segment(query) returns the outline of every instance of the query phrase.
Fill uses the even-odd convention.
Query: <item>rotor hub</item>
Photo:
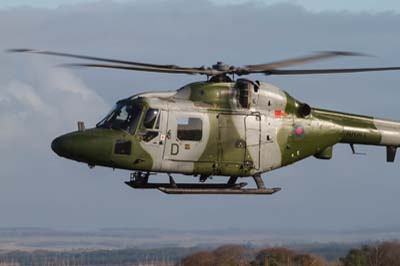
[[[230,66],[220,61],[217,62],[217,63],[212,66],[212,69],[220,71],[228,71],[230,68]]]

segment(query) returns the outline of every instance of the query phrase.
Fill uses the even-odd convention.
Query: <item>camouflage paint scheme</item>
[[[160,110],[160,127],[156,131],[157,136],[147,142],[142,139],[147,130],[140,123],[133,135],[123,130],[96,128],[73,132],[62,136],[53,141],[52,148],[61,156],[91,165],[96,165],[137,171],[175,173],[210,176],[215,175],[244,177],[252,176],[285,166],[311,156],[321,159],[330,159],[332,155],[332,147],[338,143],[377,145],[396,147],[400,146],[400,123],[392,121],[313,108],[293,98],[287,93],[268,83],[247,81],[250,89],[247,100],[248,107],[241,107],[237,82],[200,82],[189,84],[175,92],[145,93],[136,95],[119,102],[130,102],[143,107],[142,120],[147,109],[151,107]],[[177,121],[183,117],[199,118],[202,122],[202,132],[200,141],[179,140],[177,136]],[[131,142],[129,154],[115,154],[115,143]]]

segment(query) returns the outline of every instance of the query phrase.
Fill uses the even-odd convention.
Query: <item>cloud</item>
[[[16,140],[27,136],[24,133],[30,132],[27,127],[27,121],[32,120],[32,114],[38,114],[42,117],[49,112],[48,108],[32,87],[24,83],[17,81],[11,81],[10,83],[3,87],[0,95],[1,111],[0,122],[6,130],[2,130],[0,134],[0,143],[4,145],[8,145],[12,143]]]
[[[68,70],[61,68],[49,68],[48,64],[42,63],[36,63],[28,66],[26,72],[34,73],[35,81],[30,77],[23,77],[19,80],[12,79],[0,85],[0,123],[4,128],[0,134],[0,148],[9,145],[15,145],[17,140],[20,145],[27,144],[24,142],[34,139],[36,143],[45,144],[47,149],[50,140],[60,133],[73,129],[72,127],[76,121],[81,120],[87,121],[92,126],[108,108],[108,104],[95,92],[86,86],[80,79],[75,76]]]
[[[13,100],[27,107],[27,109],[31,109],[35,111],[43,111],[47,108],[33,88],[26,84],[22,83],[18,81],[13,81],[5,88],[5,94],[2,98],[6,99],[9,104],[13,104]]]

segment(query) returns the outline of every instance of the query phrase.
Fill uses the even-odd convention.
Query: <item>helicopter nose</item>
[[[74,136],[70,136],[69,134],[65,134],[67,135],[60,136],[54,139],[51,144],[51,149],[58,155],[64,157],[69,158],[73,157],[74,152],[74,148],[73,148],[76,137]]]
[[[51,148],[57,155],[62,156],[64,148],[63,149],[64,144],[63,141],[63,137],[58,137],[54,139],[51,144]]]
[[[51,149],[58,155],[65,158],[70,159],[81,162],[92,163],[94,164],[103,162],[103,160],[109,160],[111,155],[112,149],[113,138],[106,134],[97,133],[90,130],[87,130],[83,132],[74,132],[63,135],[56,138],[52,141],[51,145]]]

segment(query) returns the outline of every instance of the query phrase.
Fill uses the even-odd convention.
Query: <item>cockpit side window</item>
[[[142,138],[145,142],[149,142],[154,139],[159,135],[160,119],[160,113],[159,109],[149,108],[146,113],[143,120],[142,127],[140,134]]]
[[[143,122],[143,126],[147,129],[151,129],[153,128],[158,117],[159,111],[158,109],[151,108],[149,109],[148,109],[144,118]]]

